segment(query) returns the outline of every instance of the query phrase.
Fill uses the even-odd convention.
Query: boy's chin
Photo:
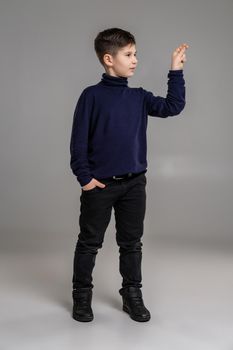
[[[128,78],[134,75],[135,71],[131,70],[130,71],[126,73],[123,75],[123,74],[119,76],[121,76],[127,78]]]
[[[134,70],[130,70],[129,74],[128,75],[129,77],[134,75],[135,71]]]

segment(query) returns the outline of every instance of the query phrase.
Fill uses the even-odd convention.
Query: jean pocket
[[[96,192],[99,188],[100,187],[96,186],[93,188],[88,190],[84,190],[82,187],[82,192],[85,193],[89,193]]]
[[[82,189],[82,193],[95,193],[100,192],[104,190],[108,187],[108,184],[105,184],[105,187],[101,188],[103,187],[96,186],[93,188],[89,190],[86,190]]]

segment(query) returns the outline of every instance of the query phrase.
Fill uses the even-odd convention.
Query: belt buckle
[[[126,177],[121,177],[113,176],[113,179],[118,180],[123,179]],[[128,173],[126,178],[133,176],[132,175],[132,173]]]
[[[119,177],[113,176],[113,179],[117,180],[124,179],[123,177]]]

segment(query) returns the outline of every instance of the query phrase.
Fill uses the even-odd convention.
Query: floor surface
[[[211,249],[189,246],[166,245],[157,243],[156,248],[146,242],[143,248],[143,285],[142,290],[145,304],[151,313],[151,321],[142,323],[133,321],[122,309],[121,297],[118,291],[121,283],[121,277],[118,271],[118,251],[112,253],[109,247],[98,253],[94,273],[93,306],[94,318],[92,322],[84,323],[73,320],[71,316],[72,303],[71,296],[72,256],[66,252],[40,253],[1,253],[0,267],[1,277],[0,350],[10,350],[93,349],[97,347],[113,349],[205,350],[233,350],[233,255],[226,249]]]

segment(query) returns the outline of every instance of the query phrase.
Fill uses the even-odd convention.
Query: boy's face
[[[130,44],[118,50],[117,54],[114,58],[109,54],[105,54],[104,57],[105,64],[106,66],[106,73],[114,76],[129,77],[133,76],[138,61],[136,57],[136,47],[134,44]]]

